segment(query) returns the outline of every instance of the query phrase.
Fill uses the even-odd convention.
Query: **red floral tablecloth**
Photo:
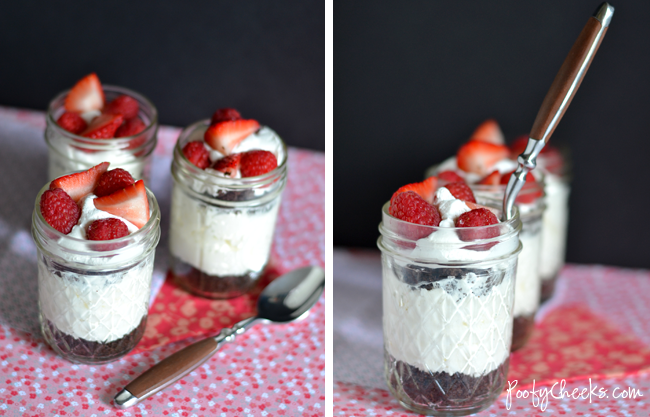
[[[166,279],[168,222],[171,181],[169,171],[173,146],[180,129],[161,126],[152,169],[151,188],[156,195],[162,211],[162,239],[157,249],[150,315],[144,338],[132,353],[113,363],[99,366],[75,365],[60,358],[45,344],[38,328],[36,250],[30,236],[31,216],[36,194],[47,180],[47,150],[43,137],[44,113],[0,107],[0,191],[2,195],[0,213],[0,416],[164,416],[259,416],[274,415],[297,416],[323,415],[325,406],[324,367],[324,303],[322,298],[307,319],[292,324],[269,326],[258,325],[226,346],[210,360],[175,385],[128,410],[119,410],[111,406],[112,397],[130,380],[160,360],[204,335],[216,333],[221,328],[254,314],[256,298],[262,285],[282,273],[309,264],[324,266],[324,186],[325,162],[323,153],[289,148],[288,185],[284,192],[273,247],[271,265],[261,284],[253,294],[228,301],[213,301],[191,296]]]
[[[492,407],[476,415],[481,416],[650,416],[650,284],[650,271],[618,268],[595,265],[568,265],[561,271],[555,296],[537,313],[535,334],[525,347],[511,356],[508,378],[510,394],[506,391]],[[383,379],[383,345],[381,323],[381,265],[379,251],[359,251],[336,249],[334,253],[333,307],[334,359],[334,415],[355,416],[376,415],[407,416],[416,415],[401,407],[388,391]]]

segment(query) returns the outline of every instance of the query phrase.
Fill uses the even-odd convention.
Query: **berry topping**
[[[499,213],[497,209],[491,207],[480,205],[479,204],[467,201],[464,201],[464,202],[470,210],[481,208],[491,211],[497,217]]]
[[[95,73],[91,73],[77,82],[72,88],[65,99],[65,110],[72,112],[82,113],[94,110],[101,110],[104,106],[104,93],[100,81]]]
[[[71,112],[65,112],[58,118],[57,122],[62,128],[68,131],[77,135],[84,131],[87,127],[87,123],[79,114]]]
[[[457,182],[461,181],[464,182],[464,179],[459,175],[455,172],[450,170],[440,172],[437,176],[439,180],[449,182]]]
[[[88,240],[109,240],[116,239],[127,236],[129,233],[127,225],[119,219],[113,218],[106,218],[93,221],[88,227],[86,232]]]
[[[438,226],[441,220],[441,216],[437,208],[427,202],[414,191],[406,191],[398,194],[392,198],[389,210],[389,214],[397,218],[412,223],[433,226]]]
[[[273,170],[277,167],[277,158],[273,153],[263,150],[253,150],[241,154],[240,166],[241,178],[262,175]]]
[[[232,120],[224,121],[211,125],[206,131],[204,135],[204,140],[211,148],[216,150],[225,155],[229,155],[238,144],[247,137],[257,131],[261,125],[255,120],[249,119],[247,120],[242,119],[238,120]]]
[[[537,199],[543,196],[543,192],[540,185],[538,185],[532,173],[527,173],[525,183],[518,195],[515,201],[516,203],[525,204],[529,204],[533,202]],[[511,172],[504,174],[501,179],[501,184],[507,185],[512,175],[515,171],[511,171]]]
[[[134,118],[138,115],[139,110],[139,106],[138,101],[133,98],[127,95],[120,95],[113,100],[107,104],[102,113],[109,114],[121,114],[126,120]]]
[[[242,155],[241,153],[235,153],[220,159],[216,161],[212,168],[223,173],[227,176],[234,177],[236,174],[239,168]]]
[[[391,198],[391,206],[398,194],[408,191],[412,191],[416,193],[423,199],[428,203],[432,203],[437,187],[438,178],[432,176],[421,182],[417,183],[408,184],[399,188],[393,195]]]
[[[472,191],[468,185],[464,182],[456,182],[450,183],[443,186],[448,189],[453,196],[457,199],[468,201],[473,203],[477,203],[475,197]]]
[[[506,146],[475,140],[471,140],[460,147],[457,153],[457,163],[459,168],[466,172],[472,172],[484,176],[488,174],[492,171],[492,167],[499,161],[509,156],[510,152]]]
[[[108,170],[109,162],[104,162],[89,169],[89,170],[60,177],[52,181],[49,188],[52,190],[59,188],[64,190],[71,198],[75,203],[82,199],[85,196],[93,192],[101,176]]]
[[[123,119],[123,115],[102,114],[92,120],[88,127],[81,135],[85,137],[96,139],[109,139],[114,137],[115,133],[122,123]]]
[[[106,172],[101,175],[94,190],[94,194],[98,197],[106,196],[129,186],[135,183],[135,181],[129,172],[121,168],[117,168]]]
[[[510,178],[515,171],[516,170],[514,170],[502,175],[501,179],[500,184],[507,185],[509,181]],[[525,181],[526,183],[535,182],[535,179],[531,172],[526,175],[526,179]]]
[[[137,182],[112,194],[103,197],[99,197],[93,200],[94,204],[97,209],[102,210],[119,217],[123,218],[132,223],[139,228],[143,227],[149,219],[149,205],[143,180],[138,180]]]
[[[505,141],[504,136],[497,122],[493,119],[488,119],[478,126],[470,138],[470,141],[474,140],[486,142],[498,145],[504,145]]]
[[[498,220],[495,214],[486,208],[478,208],[462,214],[456,219],[455,226],[459,228],[487,226],[497,224]],[[499,232],[498,228],[486,228],[488,229],[468,230],[459,230],[458,233],[460,239],[464,241],[470,241],[493,238],[499,236]]]
[[[500,174],[498,170],[496,170],[491,173],[479,181],[478,184],[485,185],[498,185],[500,184],[502,179]]]
[[[185,156],[189,161],[200,169],[204,169],[210,166],[209,153],[202,141],[195,141],[187,143],[183,148],[182,151]]]
[[[140,133],[145,130],[146,126],[144,122],[138,117],[134,117],[125,121],[115,132],[114,136],[117,138],[132,136],[136,135]]]
[[[528,140],[528,135],[523,135],[518,137],[509,145],[510,153],[510,158],[516,160],[519,155],[522,154],[527,146]]]
[[[224,121],[235,120],[243,119],[237,110],[230,108],[221,108],[216,111],[212,116],[211,121],[211,125]]]
[[[73,227],[78,221],[81,215],[81,211],[73,199],[61,188],[56,188],[45,191],[41,196],[40,207],[41,213],[48,224],[60,232],[66,234],[70,233]]]

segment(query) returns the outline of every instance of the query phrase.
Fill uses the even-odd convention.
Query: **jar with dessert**
[[[391,392],[405,408],[425,415],[469,415],[489,407],[501,393],[506,383],[511,345],[516,278],[517,258],[522,248],[518,236],[522,226],[518,214],[506,221],[500,221],[500,208],[480,199],[475,204],[472,190],[466,185],[441,186],[437,178],[431,177],[422,182],[401,187],[383,207],[378,246],[382,253],[383,326],[385,358],[385,378]]]
[[[170,230],[171,269],[177,282],[188,291],[207,298],[220,299],[237,297],[250,291],[261,276],[269,260],[282,192],[287,182],[287,149],[280,137],[271,129],[252,119],[243,119],[235,109],[225,108],[216,111],[212,118],[193,123],[182,131],[175,147],[171,170],[173,179]]]
[[[125,169],[136,179],[143,179],[148,183],[150,178],[151,160],[157,141],[158,117],[156,108],[149,100],[140,94],[126,88],[102,84],[95,73],[91,73],[77,82],[72,88],[59,94],[50,102],[46,117],[45,140],[49,149],[49,176],[50,180],[75,171],[86,170],[104,161],[111,161],[112,167]]]
[[[95,364],[109,362],[127,354],[143,336],[147,318],[155,250],[160,237],[160,211],[153,193],[145,187],[143,180],[136,181],[126,170],[118,169],[108,170],[109,162],[104,162],[90,169],[57,178],[41,189],[37,196],[32,218],[32,235],[38,250],[38,276],[40,323],[45,340],[59,355],[75,363]]]

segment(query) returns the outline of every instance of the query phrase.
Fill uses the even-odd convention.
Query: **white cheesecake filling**
[[[564,264],[565,256],[566,239],[568,223],[569,202],[570,186],[555,175],[546,173],[546,183],[545,187],[547,207],[543,216],[543,225],[541,249],[540,272],[542,280],[546,280],[553,279]]]
[[[383,328],[385,347],[393,357],[425,371],[434,372],[460,373],[477,377],[493,371],[509,357],[513,323],[512,308],[514,300],[513,288],[515,277],[513,264],[504,263],[495,267],[505,269],[505,274],[501,284],[485,289],[485,279],[470,273],[462,279],[449,278],[436,282],[433,289],[417,288],[404,283],[398,279],[384,256],[383,261]]]
[[[145,163],[143,158],[134,156],[132,152],[120,150],[110,151],[100,151],[91,153],[76,149],[68,145],[62,145],[55,139],[50,145],[56,147],[56,151],[50,149],[49,162],[49,178],[54,179],[72,172],[86,170],[108,160],[111,164],[110,169],[121,168],[129,172],[135,180],[142,179]]]
[[[268,262],[280,201],[280,196],[262,207],[237,209],[213,207],[190,197],[176,184],[173,186],[170,233],[170,250],[173,256],[209,275],[218,276],[239,276],[252,272],[260,272]]]
[[[527,316],[535,313],[539,307],[541,287],[541,282],[539,270],[539,264],[541,240],[541,231],[538,227],[531,231],[525,230],[527,225],[524,225],[519,237],[523,247],[518,257],[518,261],[516,274],[515,297],[513,317]]]

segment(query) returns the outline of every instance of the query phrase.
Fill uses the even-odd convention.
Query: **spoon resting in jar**
[[[257,303],[257,315],[238,322],[231,328],[222,329],[217,336],[204,339],[188,346],[168,357],[148,370],[131,382],[113,398],[115,405],[120,408],[127,408],[136,404],[179,380],[205,362],[219,350],[225,343],[234,341],[236,336],[243,333],[258,322],[275,323],[287,323],[305,316],[318,300],[324,289],[325,279],[324,271],[315,265],[298,269],[285,274],[271,282],[261,293]]]

